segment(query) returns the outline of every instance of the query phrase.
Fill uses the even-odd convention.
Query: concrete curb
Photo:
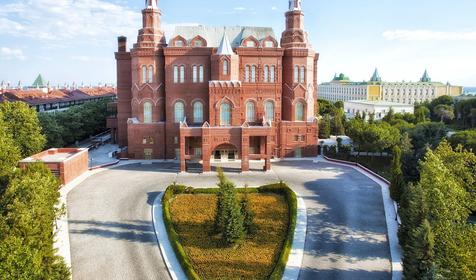
[[[282,280],[297,280],[299,276],[301,269],[303,259],[304,255],[305,244],[307,229],[307,211],[305,203],[303,198],[296,192],[297,198],[297,217],[296,226],[293,239],[292,247],[285,270],[283,276]]]
[[[187,279],[185,274],[179,261],[176,256],[168,237],[165,224],[163,219],[162,200],[164,193],[165,192],[161,192],[155,199],[152,208],[152,218],[155,232],[158,244],[164,261],[168,270],[169,274],[173,280],[178,280]]]
[[[323,158],[318,158],[316,162],[324,162],[332,164],[350,167],[366,176],[379,185],[381,189],[386,219],[387,231],[387,235],[390,249],[392,272],[392,280],[399,280],[403,279],[402,253],[402,249],[399,244],[398,235],[399,221],[400,219],[394,206],[394,202],[391,198],[389,189],[390,185],[388,181],[372,171],[370,171],[366,168],[362,168],[359,164],[349,162],[333,160],[322,157]]]

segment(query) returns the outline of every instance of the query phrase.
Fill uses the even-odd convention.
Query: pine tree
[[[238,244],[243,239],[245,231],[244,224],[244,218],[242,214],[240,205],[237,199],[235,185],[225,177],[225,176],[221,167],[218,171],[219,184],[218,185],[220,189],[218,194],[217,211],[215,221],[215,229],[217,233],[221,233],[225,243],[230,246]]]
[[[332,123],[332,134],[337,136],[341,135],[345,135],[345,131],[343,123],[343,116],[344,114],[342,109],[336,109],[335,115],[334,115]]]
[[[327,139],[330,138],[331,130],[331,123],[329,114],[326,114],[321,120],[319,124],[319,138],[323,139]]]
[[[435,239],[429,222],[425,219],[420,226],[414,229],[410,233],[410,237],[405,248],[403,261],[404,271],[404,275],[406,279],[431,279],[430,275],[434,273],[434,249]]]
[[[255,226],[253,221],[255,214],[251,209],[251,205],[248,194],[247,185],[245,185],[245,192],[243,197],[241,201],[241,211],[243,216],[244,224],[243,224],[246,231],[249,235],[255,231]]]
[[[392,172],[391,184],[390,189],[390,194],[392,198],[393,199],[398,202],[400,202],[401,195],[403,187],[404,181],[402,169],[402,165],[401,158],[402,154],[401,149],[397,146],[396,145],[393,149]]]

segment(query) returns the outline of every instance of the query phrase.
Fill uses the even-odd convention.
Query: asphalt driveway
[[[170,164],[124,166],[102,172],[86,180],[68,195],[69,225],[73,273],[73,279],[169,279],[166,269],[156,242],[151,221],[151,204],[158,193],[164,190],[166,186],[175,181],[179,183],[201,187],[215,186],[216,176],[212,174],[177,174],[178,165]],[[226,173],[238,185],[256,186],[277,181],[281,179],[286,181],[304,198],[308,211],[308,227],[303,265],[300,279],[391,279],[391,268],[389,248],[386,233],[386,223],[380,187],[365,176],[350,168],[324,163],[313,163],[309,161],[273,163],[273,172],[253,172],[242,174],[235,172]]]

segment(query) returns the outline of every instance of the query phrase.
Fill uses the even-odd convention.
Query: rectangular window
[[[245,66],[245,82],[249,82],[250,80],[250,66]]]
[[[194,155],[197,157],[201,157],[202,155],[202,148],[194,148]]]
[[[178,75],[179,76],[178,70],[178,66],[174,65],[173,68],[173,79],[174,83],[178,83],[179,81]]]
[[[204,81],[204,67],[205,66],[201,65],[199,67],[199,79],[200,83],[203,83]]]
[[[180,66],[180,83],[184,83],[185,81],[185,66],[181,65],[183,66]]]
[[[264,73],[264,82],[267,82],[265,83],[269,82],[269,66],[265,66]]]
[[[197,83],[198,81],[198,71],[197,66],[194,65],[192,68],[193,76],[192,74],[193,78],[193,83]]]
[[[253,65],[251,68],[251,82],[254,83],[256,82],[256,66]]]
[[[271,83],[275,83],[275,70],[276,72],[275,66],[271,66],[270,75],[270,81]]]
[[[294,71],[294,83],[298,83],[299,81],[299,66],[295,66]]]
[[[305,75],[306,70],[305,72],[305,68],[303,65],[301,68],[300,79],[300,83],[305,83],[305,79],[306,73]]]

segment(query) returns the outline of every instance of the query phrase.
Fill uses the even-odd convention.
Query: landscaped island
[[[240,220],[244,225],[245,234],[234,242],[226,242],[225,233],[217,233],[217,210],[224,207],[219,202],[222,187],[213,189],[198,189],[176,185],[169,186],[163,198],[163,208],[164,218],[170,241],[180,262],[189,279],[281,279],[291,249],[296,223],[297,201],[295,193],[285,184],[281,183],[254,188],[232,189],[236,195],[234,199],[240,207],[242,213],[245,203],[252,217],[252,225],[246,218]]]

